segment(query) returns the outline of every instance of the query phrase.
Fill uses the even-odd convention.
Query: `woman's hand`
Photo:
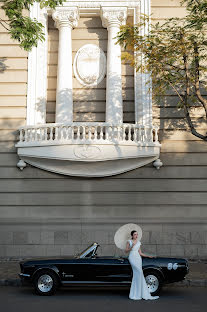
[[[149,258],[156,258],[156,256],[149,256]]]

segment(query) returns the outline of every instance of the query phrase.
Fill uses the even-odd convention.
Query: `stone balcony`
[[[120,30],[120,26],[125,24],[128,16],[132,17],[135,24],[139,21],[140,14],[149,14],[149,5],[119,1],[110,4],[106,1],[97,1],[97,3],[88,3],[80,1],[75,3],[67,1],[64,6],[57,7],[53,10],[41,9],[38,3],[34,5],[31,16],[44,24],[45,37],[48,38],[48,16],[50,15],[54,21],[59,33],[58,46],[57,79],[56,92],[55,124],[46,124],[47,84],[47,64],[48,47],[47,40],[38,44],[29,54],[28,67],[27,126],[20,128],[20,139],[16,146],[20,160],[17,165],[22,170],[27,163],[45,170],[67,175],[89,177],[98,177],[109,176],[125,172],[145,165],[151,162],[159,169],[162,164],[159,158],[161,144],[158,141],[158,129],[153,126],[152,109],[151,82],[150,73],[138,73],[134,70],[134,98],[135,124],[124,123],[124,104],[122,92],[122,77],[121,46],[116,44],[116,36]],[[84,94],[84,88],[98,87],[102,80],[106,75],[105,122],[74,122],[74,111],[73,74],[82,86],[81,90]],[[108,35],[107,44],[107,57],[98,44],[83,44],[76,53],[72,62],[72,30],[77,27],[81,16],[94,16],[94,8],[96,16],[100,17],[103,28],[107,28]],[[139,62],[143,62],[141,54],[135,56]],[[145,27],[142,31],[148,31],[149,27]]]
[[[37,167],[47,170],[68,175],[95,176],[104,176],[111,175],[127,171],[142,166],[159,158],[160,144],[158,140],[158,127],[139,126],[135,124],[128,124],[114,125],[107,123],[90,122],[84,123],[73,122],[69,124],[49,124],[21,127],[20,130],[19,142],[15,145],[18,149],[18,154],[21,160],[19,166],[22,170],[23,161]]]

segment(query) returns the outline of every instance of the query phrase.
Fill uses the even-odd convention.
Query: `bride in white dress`
[[[151,295],[149,290],[143,273],[142,266],[142,260],[141,256],[150,257],[148,258],[153,258],[152,256],[148,256],[143,253],[142,253],[140,248],[141,242],[136,239],[138,239],[138,235],[137,231],[132,231],[131,233],[132,239],[127,241],[126,248],[125,252],[129,252],[129,254],[128,259],[131,265],[133,272],[133,276],[130,289],[129,298],[135,300],[145,299],[146,300],[151,299],[149,300],[157,299],[160,297],[158,296],[153,296]]]

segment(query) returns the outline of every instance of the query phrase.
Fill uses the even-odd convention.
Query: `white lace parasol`
[[[129,223],[120,227],[116,232],[114,236],[114,241],[117,247],[123,250],[126,248],[126,244],[127,240],[131,239],[131,231],[133,230],[137,231],[138,235],[138,241],[141,241],[142,235],[142,230],[140,226],[136,224],[130,223]]]

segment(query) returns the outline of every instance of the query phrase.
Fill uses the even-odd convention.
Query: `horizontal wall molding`
[[[141,218],[128,218],[130,219],[122,218],[113,218],[68,218],[56,219],[58,218],[51,219],[47,218],[43,219],[43,218],[39,219],[23,218],[20,220],[16,218],[15,219],[11,218],[7,219],[1,218],[0,225],[13,225],[13,224],[21,226],[22,225],[28,225],[32,224],[40,226],[42,225],[47,226],[52,225],[56,225],[64,224],[62,225],[77,224],[79,225],[84,224],[89,224],[87,225],[94,224],[121,224],[132,223],[147,224],[156,224],[160,225],[167,224],[172,224],[170,225],[177,224],[182,225],[193,224],[197,225],[198,224],[205,225],[207,230],[207,219],[203,218],[187,218],[183,219],[179,218]]]

